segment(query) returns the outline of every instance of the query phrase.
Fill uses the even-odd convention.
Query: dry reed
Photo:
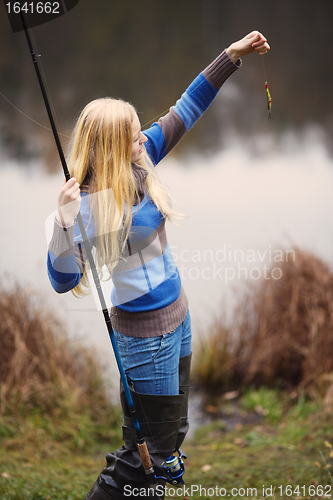
[[[285,388],[302,387],[308,389],[315,386],[325,393],[332,377],[326,376],[333,371],[333,274],[331,269],[317,257],[296,248],[294,260],[274,263],[274,267],[280,268],[281,279],[266,279],[248,284],[246,291],[239,301],[232,321],[228,328],[215,321],[211,328],[212,335],[208,335],[200,341],[199,354],[194,372],[198,381],[207,387],[211,384],[215,387],[225,390],[253,385],[279,386]],[[218,372],[223,373],[218,379],[201,366],[201,358],[205,358],[205,366],[215,367],[219,358]],[[203,353],[207,353],[210,348],[212,352],[211,362]]]
[[[106,388],[101,375],[99,365],[92,353],[67,337],[64,327],[55,315],[37,294],[29,288],[24,289],[15,284],[8,287],[1,284],[0,290],[0,413],[23,414],[36,409],[43,412],[62,414],[74,411],[89,411],[92,417],[97,418],[99,413],[109,404]]]

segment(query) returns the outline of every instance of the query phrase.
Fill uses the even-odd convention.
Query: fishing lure
[[[272,99],[271,96],[268,86],[268,84],[266,76],[266,72],[265,68],[264,59],[262,59],[263,64],[263,68],[265,81],[265,86],[267,102],[268,120],[272,120],[273,118],[271,112]]]
[[[272,120],[271,110],[271,106],[272,102],[271,95],[268,87],[268,83],[269,82],[265,81],[265,85],[267,101],[268,119],[271,120]]]

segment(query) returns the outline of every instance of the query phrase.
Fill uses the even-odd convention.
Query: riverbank
[[[329,412],[325,412],[320,401],[310,401],[301,396],[283,394],[272,390],[262,389],[258,391],[249,391],[235,400],[226,399],[217,406],[216,419],[196,430],[195,435],[183,444],[187,454],[185,478],[186,484],[182,489],[168,487],[168,498],[220,498],[224,496],[236,498],[263,498],[263,488],[266,496],[274,498],[316,498],[329,497],[332,493],[332,484],[330,472],[332,457],[332,436]],[[105,464],[105,454],[121,444],[120,434],[116,429],[102,442],[85,442],[83,434],[80,439],[61,439],[61,433],[54,430],[61,428],[62,422],[54,420],[46,425],[44,420],[35,415],[23,421],[1,419],[0,480],[0,500],[82,500]],[[234,424],[228,425],[225,420],[232,417]]]

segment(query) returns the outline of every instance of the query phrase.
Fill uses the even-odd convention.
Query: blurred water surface
[[[267,271],[274,268],[274,262],[293,258],[292,249],[295,245],[312,252],[332,265],[333,250],[333,224],[331,215],[333,210],[333,174],[332,161],[321,144],[312,143],[291,152],[272,154],[261,160],[251,156],[246,150],[233,145],[209,158],[196,156],[189,160],[190,168],[183,168],[183,161],[176,158],[165,159],[158,168],[161,176],[177,202],[176,209],[189,216],[177,225],[169,224],[167,230],[170,245],[190,302],[195,338],[201,327],[207,332],[212,316],[223,309],[230,315],[233,306],[246,283],[262,279],[279,279],[278,275]],[[47,175],[41,166],[24,172],[16,163],[6,163],[0,172],[2,194],[0,198],[2,243],[1,248],[0,275],[8,273],[22,283],[34,287],[46,298],[58,316],[63,318],[73,335],[78,335],[90,345],[97,347],[100,355],[106,364],[113,358],[104,321],[93,295],[78,300],[69,293],[58,296],[52,289],[46,273],[46,243],[45,220],[55,210],[58,191],[63,181],[61,173]],[[104,284],[107,300],[110,295],[110,281]]]

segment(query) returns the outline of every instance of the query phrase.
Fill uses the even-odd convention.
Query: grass
[[[234,429],[228,431],[218,420],[199,430],[196,436],[186,447],[189,457],[186,477],[189,484],[198,485],[205,489],[217,487],[227,489],[227,496],[232,496],[230,491],[234,488],[257,488],[257,497],[262,498],[262,489],[272,486],[277,498],[285,498],[310,497],[309,488],[324,485],[333,486],[330,475],[330,468],[332,461],[331,448],[328,447],[332,434],[330,419],[324,416],[319,404],[301,398],[293,404],[288,396],[272,390],[262,389],[258,391],[249,391],[238,402],[238,411],[257,411],[262,419],[260,423],[236,425]],[[293,491],[299,486],[305,486],[306,494],[286,495],[286,488],[290,484]],[[199,492],[192,497],[200,498]],[[243,498],[252,495],[237,495]],[[277,413],[272,412],[277,407]]]
[[[258,391],[249,390],[232,405],[233,412],[242,418],[244,423],[239,423],[230,431],[220,418],[203,427],[199,428],[193,438],[185,442],[184,448],[187,454],[185,479],[186,489],[177,493],[170,484],[167,498],[201,498],[222,497],[216,494],[216,488],[226,490],[226,495],[235,498],[253,497],[247,489],[257,488],[257,498],[263,498],[262,487],[275,489],[274,498],[320,498],[324,496],[309,494],[321,485],[333,486],[330,475],[332,460],[332,429],[329,415],[325,416],[320,402],[310,401],[303,397],[294,400],[286,394],[269,389],[262,389]],[[39,421],[30,420],[20,426],[16,421],[6,435],[2,435],[0,454],[0,500],[83,500],[105,464],[105,455],[121,444],[119,433],[115,433],[107,439],[93,442],[88,446],[75,448],[72,441],[59,441],[57,436],[50,433],[50,426],[41,426]],[[247,417],[254,412],[259,416],[255,424],[246,424]],[[225,408],[221,398],[219,409],[223,414],[225,409],[230,417],[231,410],[229,402]],[[297,485],[305,488],[305,494],[300,490],[299,494],[289,495],[291,489],[297,493]],[[243,488],[240,495],[231,495],[232,488]],[[278,408],[277,413],[272,413],[274,408]]]
[[[102,430],[100,425],[90,419],[88,411],[84,413],[70,415],[65,419],[57,419],[37,413],[29,415],[26,419],[15,419],[7,417],[0,417],[1,440],[0,457],[0,500],[24,500],[83,499],[96,478],[98,470],[104,466],[106,452],[121,445],[121,428],[120,419],[113,421],[113,425],[109,428],[105,425]],[[113,409],[114,414],[120,415],[119,409]]]

